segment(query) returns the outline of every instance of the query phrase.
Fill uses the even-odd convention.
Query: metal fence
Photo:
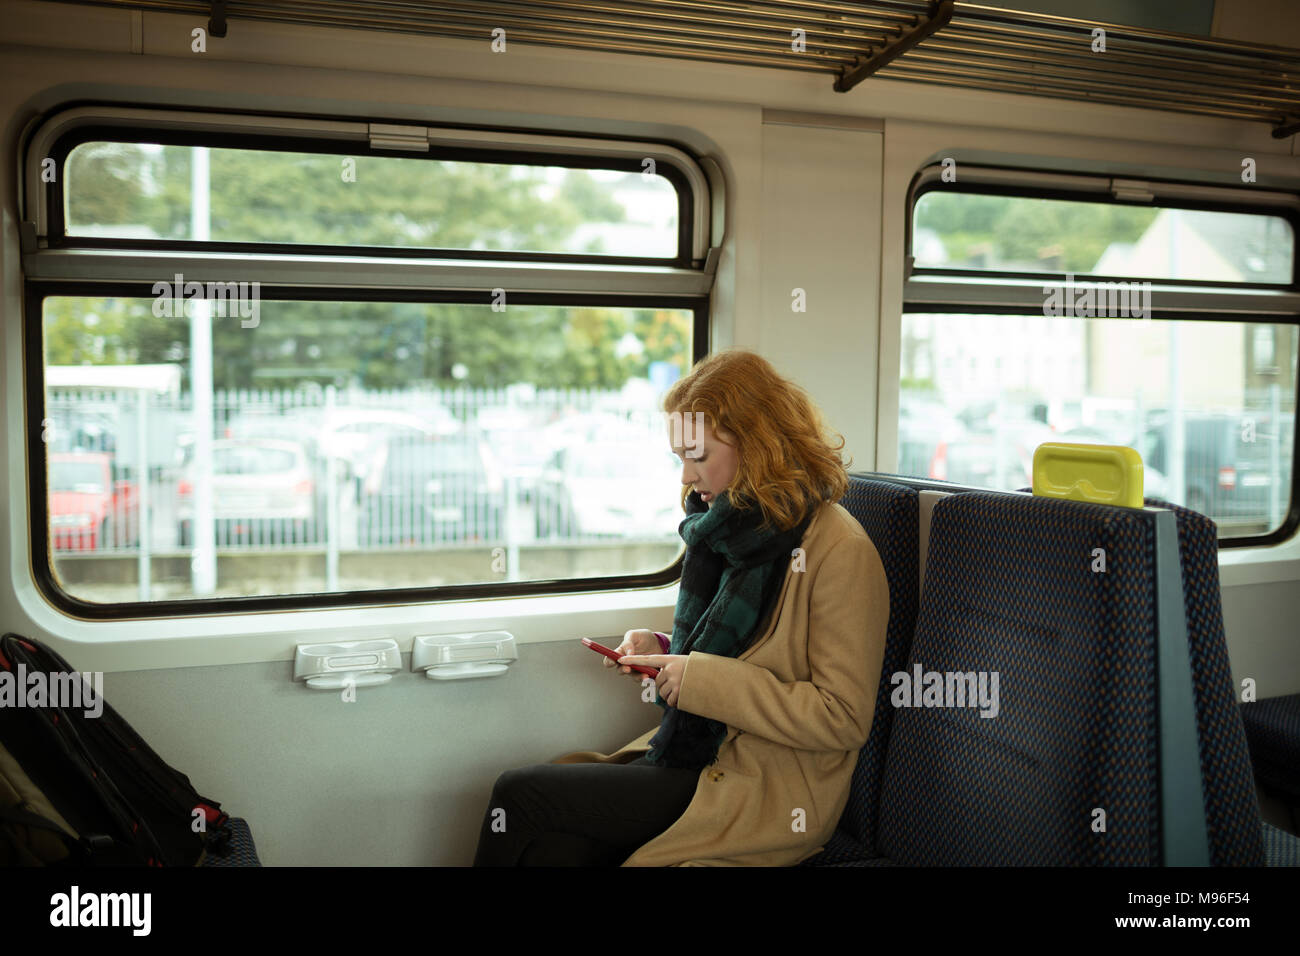
[[[642,390],[544,390],[517,386],[503,389],[219,391],[212,396],[210,443],[196,442],[196,415],[191,396],[128,390],[51,388],[43,432],[49,459],[47,507],[53,552],[173,552],[193,549],[206,526],[217,550],[322,549],[362,550],[674,535],[679,518],[678,480],[655,394]]]
[[[219,552],[294,550],[336,552],[499,545],[512,554],[520,543],[673,538],[679,520],[680,467],[672,459],[656,392],[645,389],[456,389],[391,391],[315,389],[218,391],[211,397],[210,442],[200,448],[192,396],[136,390],[49,388],[42,436],[48,449],[47,518],[54,557],[95,552],[147,555],[191,552],[206,538]],[[1279,526],[1289,507],[1295,420],[1291,397],[1275,388],[1248,390],[1239,410],[1101,407],[1090,433],[1086,423],[1001,419],[994,431],[958,423],[936,427],[942,408],[916,405],[905,395],[900,431],[900,469],[970,484],[1009,489],[1027,484],[1033,447],[1045,440],[1092,440],[1136,446],[1146,462],[1146,491],[1211,515],[1225,534],[1248,534]]]

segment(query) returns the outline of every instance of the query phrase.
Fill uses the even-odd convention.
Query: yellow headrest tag
[[[1143,508],[1143,467],[1141,458],[1137,451],[1129,447],[1062,443],[1043,443],[1034,452],[1032,489],[1034,495],[1135,508]]]

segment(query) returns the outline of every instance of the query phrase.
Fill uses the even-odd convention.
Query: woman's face
[[[711,430],[707,424],[690,413],[683,413],[679,416],[669,416],[669,438],[673,453],[683,461],[682,483],[693,488],[709,508],[718,494],[726,489],[737,474],[739,462],[738,451],[734,444],[729,444]],[[722,436],[734,442],[734,437],[724,432]]]

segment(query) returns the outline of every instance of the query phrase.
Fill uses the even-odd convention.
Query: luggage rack
[[[289,4],[272,0],[248,0],[237,5],[202,0],[58,0],[144,11],[203,16],[214,38],[238,33],[239,22],[253,20],[443,36],[482,41],[501,27],[512,42],[833,74],[836,91],[847,92],[869,77],[1223,117],[1271,124],[1274,137],[1285,138],[1300,130],[1300,50],[946,0],[865,0],[855,3],[820,0],[736,4],[730,0],[564,0],[543,5],[515,0],[445,2],[312,0]]]

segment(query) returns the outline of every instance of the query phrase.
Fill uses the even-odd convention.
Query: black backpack
[[[51,696],[44,706],[0,706],[0,864],[196,866],[208,855],[223,856],[229,852],[230,820],[218,803],[196,793],[187,777],[166,764],[104,700],[99,716],[87,717],[83,707],[55,706]],[[67,674],[83,680],[58,654],[36,641],[7,633],[0,641],[0,680],[11,680],[11,691],[26,698],[28,688],[18,685],[20,664],[24,678],[38,671],[46,675],[47,686],[54,686],[56,675]]]

